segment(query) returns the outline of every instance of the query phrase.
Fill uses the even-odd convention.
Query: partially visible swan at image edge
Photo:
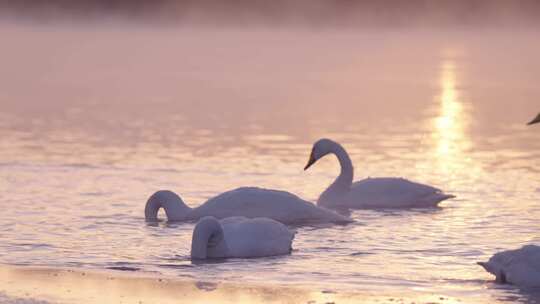
[[[528,125],[530,125],[535,124],[540,122],[540,112],[535,118],[528,123]]]
[[[524,287],[540,287],[540,246],[534,245],[526,245],[519,249],[504,251],[497,253],[490,258],[488,262],[478,262],[484,269],[492,274],[496,276],[496,282],[501,283],[506,283]]]
[[[145,217],[147,221],[156,221],[158,210],[163,208],[169,221],[194,221],[206,216],[213,216],[219,219],[235,216],[242,216],[250,218],[267,217],[285,224],[347,223],[353,222],[353,220],[336,212],[319,207],[288,192],[251,187],[242,187],[218,195],[210,199],[198,207],[192,208],[188,207],[176,193],[166,190],[157,191],[148,199],[145,209]]]
[[[292,249],[292,243],[295,233],[289,230],[284,224],[268,218],[257,218],[249,219],[245,217],[231,217],[219,220],[214,217],[207,216],[199,220],[194,229],[192,238],[191,255],[191,259],[226,258],[238,258],[261,257],[289,254]]]
[[[353,183],[353,166],[350,157],[344,148],[339,144],[329,139],[320,139],[313,146],[311,154],[308,162],[304,169],[305,171],[318,160],[327,155],[332,154],[336,155],[341,167],[340,175],[336,179],[319,197],[317,203],[320,206],[339,209],[344,208],[356,209],[369,208],[402,208],[433,207],[438,205],[442,201],[456,196],[447,194],[434,187],[414,182],[401,178],[388,177],[380,178],[368,178]]]
[[[486,271],[496,276],[496,282],[501,283],[506,283],[526,287],[540,287],[540,246],[534,245],[526,245],[519,249],[503,251],[495,254],[490,258],[488,262],[478,262]],[[527,124],[530,125],[535,124],[540,122],[540,114]]]

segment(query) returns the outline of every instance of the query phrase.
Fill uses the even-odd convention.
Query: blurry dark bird
[[[531,125],[537,123],[539,123],[540,121],[540,113],[531,121],[526,125]]]

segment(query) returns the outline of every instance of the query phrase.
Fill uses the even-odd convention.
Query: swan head
[[[314,143],[308,162],[304,168],[304,170],[306,170],[321,158],[333,152],[335,148],[336,144],[335,142],[329,139],[323,138]]]
[[[168,190],[161,190],[154,193],[147,201],[145,208],[145,217],[146,221],[151,222],[158,221],[158,211],[162,208],[164,209],[168,220],[171,221],[175,221],[184,220],[186,216],[189,212],[191,210],[176,193]]]
[[[194,229],[192,238],[191,257],[193,259],[206,259],[210,257],[225,257],[228,250],[226,243],[222,226],[218,219],[211,216],[207,216],[200,219],[197,223]]]
[[[539,123],[540,121],[540,112],[533,120],[528,123],[528,125],[533,125],[531,124]]]
[[[496,276],[496,282],[501,283],[506,283],[507,279],[506,274],[502,268],[498,267],[491,262],[477,262],[477,264],[481,266],[488,272]]]

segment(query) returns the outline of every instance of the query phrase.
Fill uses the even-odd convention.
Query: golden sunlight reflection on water
[[[433,131],[432,136],[434,143],[434,157],[438,168],[442,174],[451,174],[458,170],[463,170],[466,166],[468,170],[479,170],[472,159],[469,153],[473,147],[469,132],[471,117],[472,105],[466,104],[463,100],[463,91],[459,89],[458,76],[459,71],[456,62],[451,59],[446,59],[441,63],[440,72],[440,94],[435,97],[435,101],[439,106],[437,115],[431,122]]]
[[[509,77],[514,70],[540,71],[540,46],[532,45],[527,50],[507,48],[499,40],[518,38],[485,35],[470,37],[464,34],[432,35],[428,33],[338,33],[208,31],[188,29],[146,32],[134,29],[63,29],[28,31],[6,27],[0,29],[8,41],[3,47],[9,56],[0,56],[0,65],[26,76],[13,78],[9,73],[0,73],[0,83],[6,84],[0,94],[0,229],[0,263],[101,268],[123,265],[168,275],[207,280],[296,284],[319,289],[364,291],[379,296],[409,289],[425,294],[443,294],[452,299],[473,295],[490,299],[518,294],[518,290],[498,288],[487,282],[492,278],[474,263],[503,248],[513,248],[535,239],[538,231],[540,147],[537,128],[524,125],[537,110],[540,91],[536,77]],[[266,259],[235,260],[205,265],[191,265],[188,256],[192,224],[145,225],[142,212],[146,198],[157,189],[173,189],[192,207],[212,196],[238,186],[256,186],[286,190],[313,201],[340,172],[335,157],[325,157],[307,172],[302,171],[314,140],[324,136],[337,139],[347,148],[355,167],[355,180],[370,176],[400,176],[437,186],[459,197],[431,210],[362,210],[351,213],[357,223],[345,227],[299,227],[292,255]],[[457,53],[440,55],[449,38],[460,40],[467,46]],[[18,57],[21,40],[28,57]]]

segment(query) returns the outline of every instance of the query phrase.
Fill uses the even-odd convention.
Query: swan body
[[[294,232],[290,231],[285,225],[269,218],[255,218],[251,219],[244,217],[231,217],[220,220],[214,217],[207,216],[200,219],[194,228],[192,240],[191,255],[191,259],[226,258],[243,258],[273,256],[288,254],[292,251],[292,242],[294,238]]]
[[[501,283],[506,283],[526,287],[540,287],[540,246],[534,245],[526,245],[519,249],[505,251],[497,253],[490,258],[488,262],[479,262],[478,264],[482,266],[487,271],[496,276],[496,282]]]
[[[348,223],[353,221],[348,217],[340,215],[333,211],[319,207],[288,192],[251,187],[241,187],[215,196],[196,208],[189,208],[178,195],[171,191],[165,190],[157,191],[148,199],[145,209],[145,217],[147,221],[156,221],[158,210],[163,207],[169,221],[194,221],[206,216],[211,216],[220,219],[236,216],[243,216],[248,218],[267,217],[285,224],[340,223]]]
[[[368,178],[353,183],[353,179],[354,169],[349,156],[345,150],[340,144],[328,139],[321,139],[314,144],[308,163],[304,169],[305,171],[319,159],[329,154],[333,154],[337,157],[341,167],[341,173],[337,178],[319,197],[317,204],[324,207],[339,209],[343,208],[350,209],[377,208],[408,208],[431,207],[437,206],[442,201],[455,196],[443,193],[440,189],[427,185],[414,182],[401,178],[388,177],[380,178]]]

